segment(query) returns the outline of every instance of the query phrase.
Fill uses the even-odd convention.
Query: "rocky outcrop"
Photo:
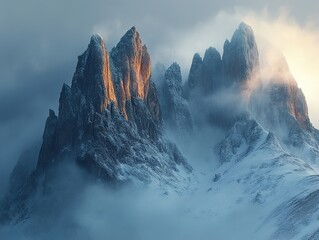
[[[224,50],[222,59],[223,65],[223,73],[226,80],[228,84],[241,84],[250,78],[258,72],[259,68],[259,55],[253,31],[251,27],[244,23],[241,23],[238,28],[233,35],[230,41],[226,40],[224,44]]]
[[[113,83],[111,76],[109,56],[106,50],[105,44],[102,38],[98,35],[93,35],[87,50],[79,57],[78,62],[74,76],[72,81],[72,85],[73,91],[80,91],[83,95],[88,103],[92,105],[95,111],[101,112],[112,102],[117,106],[117,100],[115,94]]]
[[[287,133],[294,128],[294,133],[297,129],[309,131],[313,128],[310,122],[307,105],[303,92],[298,86],[295,80],[291,74],[285,59],[282,56],[274,65],[274,66],[271,78],[267,81],[261,84],[259,88],[254,92],[251,98],[251,108],[253,113],[258,120],[264,123],[266,127],[275,131],[279,131],[279,129]]]
[[[145,45],[143,45],[140,36],[135,27],[133,27],[123,36],[115,48],[112,49],[111,56],[113,65],[117,71],[113,71],[113,75],[114,79],[117,84],[117,92],[120,110],[127,120],[128,119],[133,118],[130,111],[132,98],[138,98],[144,100],[147,98],[149,89],[149,84],[151,73],[151,67],[150,56]]]
[[[164,75],[164,81],[162,90],[163,98],[162,109],[163,107],[163,117],[165,122],[166,122],[168,127],[178,131],[182,131],[191,132],[193,129],[192,117],[191,116],[187,101],[182,97],[182,79],[180,67],[177,63],[173,63],[167,70]]]
[[[185,87],[186,93],[187,98],[193,92],[197,92],[204,93],[206,96],[221,88],[221,80],[222,66],[221,57],[218,51],[214,48],[211,47],[206,50],[203,60],[198,53],[194,55],[187,83]]]
[[[203,59],[202,59],[198,53],[194,55],[187,83],[185,85],[185,96],[189,99],[195,92],[195,95],[202,95],[207,96],[215,93],[221,89],[229,89],[231,86],[239,89],[238,93],[245,88],[247,81],[258,76],[259,70],[259,55],[253,31],[250,26],[246,25],[245,23],[241,23],[233,35],[230,41],[226,39],[224,46],[224,50],[222,58],[216,49],[211,47],[207,49]]]
[[[255,90],[252,95],[250,101],[250,109],[255,119],[263,125],[263,127],[275,133],[282,143],[289,146],[289,148],[294,149],[294,155],[302,157],[300,152],[307,153],[311,161],[318,161],[319,131],[313,127],[309,118],[307,105],[305,97],[302,91],[298,86],[295,80],[291,74],[287,64],[284,58],[280,58],[278,62],[275,63],[271,78],[267,82],[263,82],[260,87]]]
[[[195,89],[200,83],[202,72],[202,59],[198,53],[196,53],[193,57],[193,58],[190,70],[187,84],[188,84],[187,86],[189,90]]]
[[[201,85],[205,94],[209,94],[220,89],[222,83],[221,78],[222,64],[221,57],[218,51],[214,48],[211,47],[206,50],[203,60],[202,69],[202,83]]]

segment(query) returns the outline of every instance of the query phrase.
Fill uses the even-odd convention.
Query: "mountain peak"
[[[131,26],[133,27],[130,29],[130,31],[135,32],[137,32],[137,30],[135,26]]]
[[[132,97],[136,97],[143,100],[147,99],[150,84],[151,68],[151,62],[149,53],[146,46],[142,44],[140,36],[135,27],[133,27],[127,31],[116,46],[111,52],[111,57],[115,67],[119,70],[115,80],[123,83],[120,87],[120,107],[123,114],[129,120],[129,115],[126,108],[126,102],[131,100]]]
[[[232,37],[230,43],[227,39],[224,45],[223,62],[224,68],[224,72],[230,84],[244,82],[251,78],[251,75],[259,71],[259,55],[257,46],[253,30],[250,26],[243,22],[242,22],[234,33]]]
[[[178,133],[180,134],[184,131],[188,132],[188,133],[192,131],[193,127],[192,119],[188,105],[186,101],[182,96],[182,81],[181,68],[175,61],[166,71],[164,75],[164,82],[162,90],[163,94],[162,102],[163,112],[163,117],[167,127],[172,128],[176,131],[183,131]]]
[[[102,111],[112,102],[117,104],[113,83],[110,70],[109,60],[109,56],[103,40],[101,36],[97,34],[93,34],[91,38],[87,49],[79,58],[76,71],[73,78],[72,84],[72,88],[76,88],[80,90],[85,97],[86,101],[90,102],[96,111]]]
[[[128,51],[129,54],[134,54],[134,51],[140,47],[141,45],[142,47],[142,42],[140,36],[134,25],[133,27],[126,32],[120,40],[116,47],[115,46],[115,50],[120,51],[118,50],[124,51]]]
[[[166,75],[164,76],[173,74],[175,77],[178,76],[178,78],[181,77],[181,71],[180,67],[178,63],[174,62],[167,70],[165,74]]]
[[[203,61],[199,53],[195,53],[193,57],[192,63],[189,74],[188,83],[188,87],[191,89],[195,88],[198,84],[199,80],[201,74],[202,62]]]
[[[104,42],[102,36],[96,33],[97,34],[93,34],[91,37],[90,44],[96,44],[96,43],[100,44],[104,44]]]
[[[241,22],[239,25],[238,30],[246,32],[250,32],[253,33],[253,31],[251,27],[252,26],[250,26],[244,22]]]

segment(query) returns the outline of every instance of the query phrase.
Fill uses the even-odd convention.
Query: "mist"
[[[36,239],[67,239],[71,238],[82,239],[156,239],[209,239],[214,238],[233,239],[234,233],[240,239],[245,239],[257,236],[255,231],[243,231],[243,227],[249,224],[255,229],[262,223],[257,219],[261,209],[257,208],[255,217],[245,217],[243,212],[236,212],[228,211],[224,213],[215,208],[208,207],[228,204],[223,199],[225,195],[214,196],[207,189],[212,186],[218,187],[217,183],[212,184],[212,179],[199,188],[193,188],[191,192],[180,195],[175,192],[166,193],[160,189],[156,189],[146,186],[137,188],[130,185],[120,189],[115,189],[95,181],[82,170],[74,166],[68,164],[63,166],[56,172],[55,181],[51,182],[50,192],[45,195],[37,194],[32,201],[37,205],[36,210],[31,217],[21,224],[15,225],[5,225],[0,228],[1,239],[19,239],[23,240]],[[261,232],[257,234],[265,234]]]

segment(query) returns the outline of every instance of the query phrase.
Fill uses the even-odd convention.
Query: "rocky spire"
[[[115,48],[112,49],[111,54],[112,59],[115,67],[118,69],[119,75],[115,76],[120,84],[118,92],[119,96],[120,107],[123,114],[129,120],[129,115],[126,108],[127,101],[131,101],[131,97],[136,97],[145,100],[147,96],[149,90],[151,71],[151,62],[149,53],[146,46],[142,44],[140,36],[135,27],[133,27],[127,31]]]
[[[40,151],[37,166],[38,171],[43,171],[52,161],[56,152],[56,146],[55,142],[56,138],[56,131],[58,119],[56,115],[53,110],[49,109],[49,115],[47,119],[45,124],[45,128],[42,139],[42,145]]]
[[[221,73],[222,65],[221,56],[219,52],[214,48],[211,47],[206,50],[203,60],[202,71],[202,85],[203,89],[206,94],[213,92],[213,91],[218,89],[221,85]]]
[[[255,38],[252,28],[246,24],[242,22],[237,29],[233,35],[231,41],[226,40],[224,44],[224,51],[222,59],[223,62],[224,74],[226,78],[230,84],[243,82],[250,78],[252,74],[259,70],[259,55]]]
[[[86,101],[90,102],[93,106],[95,110],[100,112],[108,106],[112,102],[117,106],[117,102],[110,70],[109,57],[103,39],[98,35],[93,35],[88,46],[87,50],[78,58],[78,62],[77,66],[72,82],[72,88],[78,88],[82,93],[85,97]]]
[[[305,97],[302,91],[298,86],[294,78],[290,72],[288,65],[284,57],[280,55],[276,61],[272,63],[272,68],[268,70],[271,75],[270,79],[259,87],[251,98],[251,102],[252,110],[256,118],[271,130],[276,132],[281,131],[282,133],[285,128],[290,134],[298,132],[301,133],[300,129],[309,130],[313,128],[308,115],[308,109]],[[292,138],[289,140],[296,140],[296,138]]]
[[[188,82],[188,91],[190,92],[197,89],[202,93],[206,95],[212,92],[217,89],[221,86],[221,76],[222,64],[221,57],[218,51],[214,48],[211,47],[206,50],[203,60],[198,53],[194,55],[189,75]]]
[[[182,79],[180,66],[176,63],[173,63],[166,71],[164,75],[163,94],[163,116],[164,120],[167,124],[167,125],[175,130],[180,130],[188,132],[192,131],[193,127],[192,119],[188,105],[186,101],[182,96]]]

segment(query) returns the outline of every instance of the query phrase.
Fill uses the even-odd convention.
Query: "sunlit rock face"
[[[282,56],[274,65],[272,71],[273,71],[271,77],[264,82],[260,82],[260,87],[256,89],[251,98],[251,109],[256,118],[272,131],[280,132],[283,136],[292,140],[296,146],[301,139],[303,131],[301,130],[312,131],[314,130],[308,115],[308,109],[305,97],[302,91],[298,86],[297,83],[291,74],[285,59]]]
[[[224,44],[224,50],[222,59],[223,65],[223,70],[224,76],[228,84],[239,84],[247,80],[252,77],[251,74],[255,74],[259,67],[259,55],[253,31],[251,27],[244,23],[241,23],[238,28],[233,35],[230,41],[226,40]]]
[[[111,53],[111,57],[115,68],[117,69],[116,74],[113,75],[117,84],[120,84],[117,87],[119,103],[120,103],[120,108],[125,117],[128,119],[133,116],[130,116],[130,110],[131,106],[127,106],[133,98],[138,98],[144,100],[147,98],[150,87],[151,65],[150,55],[149,54],[146,46],[142,44],[139,33],[137,32],[135,27],[133,27],[122,37],[120,41],[115,48],[112,49]]]
[[[101,112],[112,102],[117,106],[117,100],[115,94],[114,87],[111,75],[109,60],[109,56],[106,49],[105,44],[102,38],[98,35],[93,35],[87,50],[79,57],[77,66],[72,82],[72,87],[75,91],[80,90],[86,100],[92,104],[95,110]]]

